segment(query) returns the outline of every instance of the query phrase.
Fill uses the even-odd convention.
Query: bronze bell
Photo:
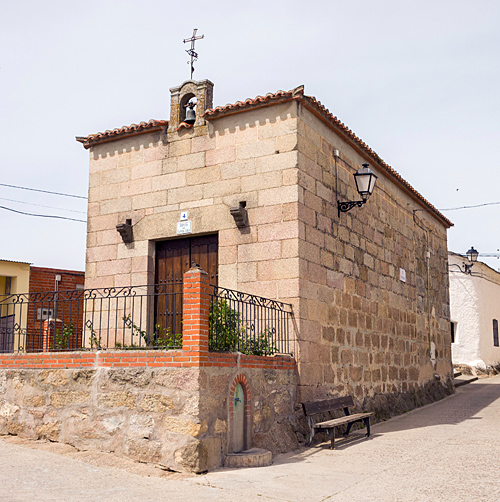
[[[188,124],[194,124],[196,119],[196,113],[194,109],[194,104],[187,104],[186,115],[184,122]]]

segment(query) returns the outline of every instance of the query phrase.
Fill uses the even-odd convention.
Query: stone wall
[[[380,408],[379,395],[387,394],[385,417],[399,410],[393,397],[401,394],[402,401],[417,402],[412,395],[434,385],[435,374],[442,380],[442,396],[452,391],[450,345],[446,226],[427,213],[398,186],[384,175],[376,163],[369,165],[379,177],[374,193],[363,207],[338,215],[336,200],[358,200],[353,174],[366,159],[348,142],[305,109],[300,108],[298,125],[299,183],[302,193],[297,208],[297,218],[305,226],[304,237],[299,240],[299,252],[301,264],[299,327],[300,336],[298,357],[301,400],[311,400],[325,397],[352,394],[365,409]],[[401,280],[400,269],[405,270],[406,280]]]
[[[70,444],[79,449],[85,449],[114,452],[140,461],[153,462],[175,470],[199,470],[196,457],[190,453],[191,446],[206,429],[206,422],[200,421],[198,408],[199,372],[194,369],[157,369],[143,368],[125,369],[99,368],[95,369],[57,370],[3,370],[0,375],[1,386],[3,390],[0,401],[0,434],[13,434],[32,439],[46,439]]]
[[[299,446],[296,432],[299,428],[299,420],[296,414],[296,403],[297,375],[295,370],[289,369],[272,369],[242,368],[235,367],[203,368],[201,375],[200,383],[202,391],[200,398],[200,409],[204,417],[207,417],[210,432],[212,437],[211,442],[221,448],[222,458],[231,452],[231,417],[228,413],[230,406],[232,384],[239,375],[244,376],[244,381],[248,383],[248,389],[250,409],[247,418],[247,432],[249,436],[248,448],[255,447],[270,450],[274,455],[291,451]]]
[[[299,445],[290,424],[294,413],[296,375],[294,369],[276,368],[249,368],[241,364],[202,368],[153,368],[149,367],[54,369],[22,369],[0,370],[0,434],[11,434],[32,439],[46,439],[70,444],[77,448],[113,452],[139,461],[155,463],[172,470],[200,472],[221,466],[229,449],[228,437],[230,426],[229,405],[231,386],[236,375],[245,375],[251,398],[248,420],[250,427],[250,446],[268,447],[274,454],[292,450]],[[232,363],[233,356],[229,355],[227,361]]]

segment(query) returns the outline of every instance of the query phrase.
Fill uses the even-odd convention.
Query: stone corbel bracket
[[[125,223],[121,223],[116,225],[116,229],[120,234],[124,243],[127,244],[133,242],[133,230],[132,226],[131,221],[130,219],[127,219]]]
[[[234,206],[230,208],[230,213],[233,217],[238,228],[243,228],[248,226],[248,214],[246,208],[246,201],[240,201],[238,206]]]

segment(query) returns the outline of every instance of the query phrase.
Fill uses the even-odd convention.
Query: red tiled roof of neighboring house
[[[100,132],[84,137],[76,137],[77,141],[83,144],[86,149],[90,148],[94,144],[102,143],[108,141],[129,136],[156,131],[161,129],[168,125],[168,121],[164,120],[151,120],[147,122],[141,122],[138,124],[132,124],[129,126],[125,126],[111,130],[107,130],[104,132]]]
[[[304,86],[300,86],[290,91],[279,91],[275,93],[269,93],[264,96],[258,96],[253,99],[248,99],[231,104],[210,109],[205,111],[205,117],[209,120],[250,110],[294,100],[298,100],[315,115],[328,125],[338,131],[356,147],[361,154],[370,158],[375,161],[377,167],[386,172],[399,185],[427,207],[436,216],[449,228],[454,224],[447,218],[415,189],[396,171],[389,165],[372,149],[363,141],[348,127],[335,116],[318,100],[311,96],[304,95]]]

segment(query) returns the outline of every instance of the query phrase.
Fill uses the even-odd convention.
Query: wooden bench
[[[351,414],[348,408],[354,406],[354,404],[352,396],[313,402],[308,402],[302,403],[303,409],[310,429],[310,433],[307,439],[307,447],[311,444],[315,433],[322,431],[327,432],[331,439],[331,449],[334,449],[335,443],[335,427],[347,424],[347,429],[343,436],[348,436],[353,424],[359,422],[364,422],[365,426],[367,430],[366,437],[370,437],[370,417],[374,415],[374,412]],[[345,416],[322,422],[315,423],[313,416],[333,411],[343,409]]]

